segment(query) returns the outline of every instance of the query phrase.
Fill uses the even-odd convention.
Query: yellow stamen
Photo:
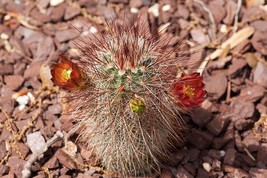
[[[190,97],[194,96],[195,92],[194,94],[195,88],[192,88],[192,87],[188,85],[184,85],[183,88],[183,92]]]
[[[69,80],[71,77],[72,69],[66,70],[65,68],[62,72],[62,74],[61,74],[64,79]]]
[[[144,112],[145,108],[145,104],[143,103],[144,102],[138,99],[134,98],[131,102],[130,105],[131,111],[135,113],[140,114]]]

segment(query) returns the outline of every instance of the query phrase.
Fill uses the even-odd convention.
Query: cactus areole
[[[188,53],[181,50],[179,44],[170,46],[167,39],[158,35],[151,35],[141,22],[137,20],[131,25],[122,24],[118,25],[114,23],[108,25],[109,28],[106,33],[100,34],[96,37],[81,40],[86,44],[80,47],[80,59],[74,63],[67,55],[59,55],[59,64],[54,64],[52,71],[52,81],[61,88],[70,90],[70,103],[74,120],[76,124],[72,131],[79,134],[79,140],[85,143],[89,149],[93,149],[102,162],[103,167],[108,170],[120,173],[125,176],[133,176],[148,175],[158,170],[162,164],[171,159],[171,148],[175,147],[174,143],[182,145],[183,141],[183,131],[185,126],[180,114],[187,109],[200,106],[204,99],[206,93],[204,89],[203,78],[197,73],[185,74],[183,61]]]

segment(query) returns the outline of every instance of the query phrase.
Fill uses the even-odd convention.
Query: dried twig
[[[237,7],[235,12],[235,16],[233,30],[234,34],[237,30],[238,26],[238,17],[242,4],[242,0],[238,0]]]
[[[31,169],[32,165],[39,157],[41,155],[45,152],[46,152],[49,147],[54,143],[59,140],[63,138],[63,133],[61,131],[57,131],[53,137],[47,141],[44,147],[37,152],[34,152],[29,158],[24,166],[24,169],[22,171],[22,178],[26,178],[30,177],[31,173]]]
[[[200,4],[204,11],[206,11],[208,13],[209,19],[211,26],[210,36],[212,40],[212,41],[216,39],[216,34],[217,28],[216,30],[216,25],[213,14],[212,13],[205,3],[204,3],[200,0],[195,0],[193,1],[199,4]]]
[[[247,155],[254,161],[256,161],[256,160],[253,155],[252,155],[249,151],[245,146],[244,150]]]
[[[209,60],[213,60],[220,56],[224,51],[224,48],[228,47],[228,45],[231,50],[233,48],[242,42],[253,34],[255,30],[253,27],[246,27],[231,36],[230,38],[223,43],[222,42],[221,48],[220,48],[216,50],[205,58],[199,67],[198,71],[202,76],[203,71],[207,64],[208,64]]]

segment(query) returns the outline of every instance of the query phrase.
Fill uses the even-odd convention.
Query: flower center
[[[183,88],[183,92],[190,97],[194,96],[194,94],[195,88],[193,88],[189,85],[184,85]]]
[[[72,70],[73,69],[66,70],[68,69],[64,69],[62,72],[62,74],[61,74],[64,79],[69,80],[71,78],[70,74],[71,76]]]

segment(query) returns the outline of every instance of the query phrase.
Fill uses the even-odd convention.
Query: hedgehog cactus
[[[185,75],[183,71],[184,66],[179,51],[179,45],[170,47],[168,39],[157,36],[153,36],[137,21],[131,26],[125,24],[121,25],[110,24],[109,29],[106,33],[92,39],[83,39],[86,45],[80,48],[81,56],[77,63],[72,62],[66,55],[60,55],[60,64],[55,64],[52,70],[53,82],[65,89],[71,90],[72,99],[70,102],[73,109],[73,116],[76,123],[74,130],[79,132],[79,139],[87,144],[102,159],[102,164],[106,169],[126,175],[138,176],[150,174],[159,168],[162,163],[170,159],[170,151],[174,147],[173,143],[183,144],[183,131],[185,127],[179,113],[191,107],[198,107],[204,99],[205,92],[202,78],[196,73]]]

